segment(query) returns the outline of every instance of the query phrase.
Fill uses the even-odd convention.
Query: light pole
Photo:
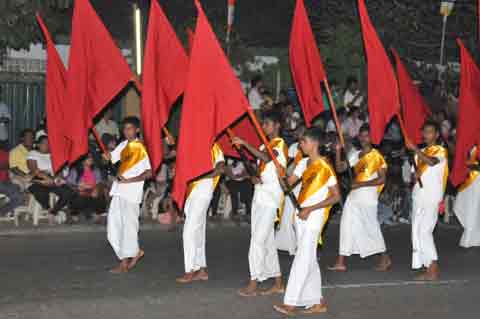
[[[137,4],[135,3],[133,4],[134,26],[135,48],[135,68],[138,75],[141,75],[142,71],[142,20],[141,11]]]
[[[444,58],[446,30],[448,16],[450,15],[453,10],[454,6],[455,0],[449,0],[447,1],[442,1],[441,4],[440,14],[443,16],[442,39],[441,39],[440,60],[440,65],[443,65]]]

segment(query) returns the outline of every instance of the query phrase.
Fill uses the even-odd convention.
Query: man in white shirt
[[[363,97],[358,87],[358,83],[357,79],[353,77],[349,77],[347,80],[347,87],[344,96],[344,105],[347,110],[350,110],[350,108],[355,107],[361,107],[361,106],[363,102]]]
[[[101,137],[106,133],[114,136],[117,140],[120,136],[120,134],[118,126],[116,122],[112,120],[113,116],[113,112],[112,108],[109,108],[105,110],[103,115],[99,122],[95,125],[95,128],[100,138]]]
[[[264,100],[260,92],[260,88],[263,86],[263,82],[261,76],[257,76],[252,79],[251,84],[251,88],[248,94],[248,99],[251,106],[254,111],[260,111],[261,107],[264,102]]]

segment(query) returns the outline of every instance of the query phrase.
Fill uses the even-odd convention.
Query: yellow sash
[[[336,176],[335,172],[332,167],[328,162],[328,160],[322,158],[316,160],[309,164],[307,168],[302,175],[302,185],[300,193],[298,199],[299,204],[302,204],[309,198],[319,191],[328,181],[332,176]],[[323,243],[321,234],[325,225],[328,220],[331,208],[331,206],[325,208],[324,213],[324,219],[321,228],[319,239],[319,244]],[[329,192],[326,197],[330,196]]]
[[[137,140],[129,142],[128,143],[121,153],[120,156],[121,163],[119,169],[119,175],[123,175],[127,171],[146,158],[148,153],[143,143]]]
[[[480,174],[480,172],[476,170],[470,170],[467,178],[463,184],[459,187],[458,191],[461,192],[463,191],[471,185]],[[478,151],[477,147],[474,147],[471,153],[470,160],[466,163],[469,165],[477,165],[479,164],[478,157]]]
[[[277,151],[280,150],[284,155],[287,160],[288,156],[288,147],[284,140],[282,138],[278,137],[273,139],[269,142],[269,146],[273,149],[277,149]],[[261,161],[259,169],[260,173],[260,175],[263,173],[266,167],[266,163],[262,161]]]
[[[355,177],[355,182],[366,182],[370,180],[372,175],[373,175],[383,168],[385,169],[387,168],[387,164],[384,158],[380,152],[376,149],[372,149],[371,151],[367,153],[362,156],[354,167]],[[381,193],[384,187],[383,183],[377,187],[378,193]]]
[[[448,153],[447,149],[439,145],[432,145],[432,146],[425,148],[423,151],[424,154],[429,157],[439,157],[437,156],[444,157],[447,161],[448,157]],[[426,171],[429,167],[430,166],[426,163],[422,161],[417,157],[417,167],[418,175],[421,177]],[[448,165],[446,164],[443,177],[443,191],[445,191],[447,185],[449,172]]]
[[[213,169],[214,169],[218,159],[220,157],[224,154],[223,153],[220,147],[216,142],[212,147],[211,153],[212,161],[212,165]],[[188,198],[191,193],[202,179],[199,179],[194,181],[190,182],[187,192],[186,198]],[[215,190],[217,186],[221,176],[216,176],[213,178],[213,182],[214,190]]]

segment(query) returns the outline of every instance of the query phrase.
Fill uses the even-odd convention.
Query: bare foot
[[[327,305],[324,303],[320,303],[322,304],[317,304],[312,307],[301,312],[304,314],[319,314],[326,313],[327,311]]]
[[[275,305],[273,306],[274,310],[285,315],[290,316],[294,316],[296,313],[296,307],[283,304],[279,305]]]
[[[245,297],[254,297],[258,295],[257,282],[255,281],[250,281],[247,287],[241,289],[237,292],[240,296]]]
[[[328,270],[338,272],[345,272],[347,271],[347,267],[344,265],[338,264],[333,265],[335,266],[331,266],[327,268]]]
[[[55,225],[56,222],[55,221],[56,216],[54,214],[50,213],[48,213],[48,224],[51,226]]]
[[[380,261],[377,267],[375,267],[375,270],[380,272],[384,272],[389,271],[392,265],[392,263],[391,258],[387,255],[383,255],[385,256],[382,256]]]
[[[199,270],[199,271],[194,273],[193,281],[208,281],[209,277],[208,272],[204,269]]]
[[[134,268],[141,259],[145,256],[145,252],[143,250],[139,250],[139,251],[136,257],[132,258],[128,266],[128,270],[130,270]]]
[[[187,284],[192,282],[194,277],[194,273],[192,272],[188,273],[185,273],[183,276],[176,279],[176,282],[182,284]]]
[[[267,296],[277,294],[281,294],[285,293],[285,288],[283,284],[278,285],[276,284],[270,288],[266,290],[263,290],[261,293],[262,296]]]
[[[122,261],[118,266],[114,268],[109,271],[112,274],[120,274],[127,273],[128,271],[128,265],[127,263]]]

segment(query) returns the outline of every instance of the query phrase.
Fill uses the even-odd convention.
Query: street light
[[[443,65],[444,55],[445,42],[446,32],[446,28],[448,16],[452,13],[454,7],[455,1],[456,0],[449,0],[447,1],[442,1],[441,4],[440,13],[443,17],[443,21],[442,36],[440,54],[440,65]]]
[[[142,71],[142,35],[141,29],[142,25],[141,18],[141,11],[139,7],[135,4],[133,5],[134,17],[135,41],[135,50],[136,66],[136,70],[138,75],[141,75]]]

